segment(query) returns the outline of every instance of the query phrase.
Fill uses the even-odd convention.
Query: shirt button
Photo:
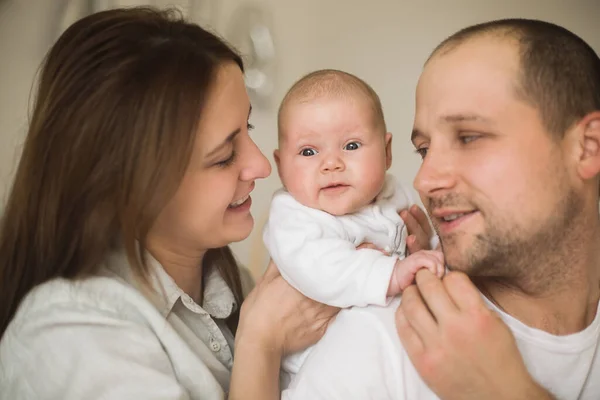
[[[210,341],[210,346],[212,350],[212,351],[216,352],[220,351],[221,347],[221,346],[216,340],[212,339]]]

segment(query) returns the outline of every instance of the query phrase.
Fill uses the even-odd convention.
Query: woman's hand
[[[250,399],[275,400],[280,398],[279,375],[281,359],[283,355],[302,350],[315,343],[323,336],[328,325],[340,309],[319,303],[307,298],[288,284],[280,275],[272,261],[263,276],[242,304],[235,345],[235,356],[230,388],[229,399],[233,400]]]
[[[431,240],[433,236],[433,229],[424,211],[418,205],[412,205],[410,208],[399,211],[400,216],[406,224],[407,230],[409,235],[406,240],[408,249],[411,254],[415,253],[420,250],[431,250]]]
[[[271,262],[262,278],[246,299],[242,306],[238,331],[238,337],[251,342],[269,351],[273,351],[282,355],[302,350],[317,342],[323,336],[329,323],[340,309],[316,302],[306,297],[292,287],[282,278],[273,262]]]

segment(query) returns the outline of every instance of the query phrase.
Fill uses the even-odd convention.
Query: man
[[[567,30],[545,22],[529,20],[503,20],[473,26],[454,34],[437,48],[426,63],[417,88],[416,111],[412,142],[424,159],[414,183],[438,233],[450,272],[441,282],[425,270],[418,273],[416,283],[385,308],[370,307],[342,310],[282,398],[327,399],[600,399],[600,220],[598,211],[600,164],[600,59],[585,42]]]

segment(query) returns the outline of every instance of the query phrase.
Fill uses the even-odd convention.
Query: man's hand
[[[458,272],[450,272],[441,280],[426,269],[417,271],[416,284],[405,289],[396,316],[397,329],[401,341],[415,367],[428,386],[442,399],[553,399],[550,395],[533,381],[525,366],[512,333],[495,312],[487,308],[479,292],[466,275]]]
[[[433,229],[424,211],[417,205],[410,206],[410,208],[400,211],[400,216],[406,225],[407,229],[409,235],[406,240],[408,250],[411,254],[421,250],[431,250],[430,242],[433,235]]]

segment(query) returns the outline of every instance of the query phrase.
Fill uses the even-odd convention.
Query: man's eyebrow
[[[492,121],[487,118],[480,115],[474,114],[453,114],[440,117],[441,121],[449,123],[464,122],[484,122],[489,123]]]
[[[417,139],[419,137],[426,137],[426,135],[418,129],[414,128],[411,134],[411,142],[415,143],[414,142],[416,138]]]
[[[439,120],[444,123],[474,122],[479,122],[491,124],[492,120],[483,116],[475,114],[451,114],[440,117]],[[427,135],[421,131],[415,128],[412,132],[411,137],[411,142],[413,142],[419,137],[427,137]]]
[[[217,146],[206,155],[206,158],[210,158],[221,150],[234,140],[237,135],[241,132],[241,128],[238,128],[229,134],[225,140],[222,143]],[[252,110],[252,106],[250,105],[248,114],[248,118],[250,117]]]

